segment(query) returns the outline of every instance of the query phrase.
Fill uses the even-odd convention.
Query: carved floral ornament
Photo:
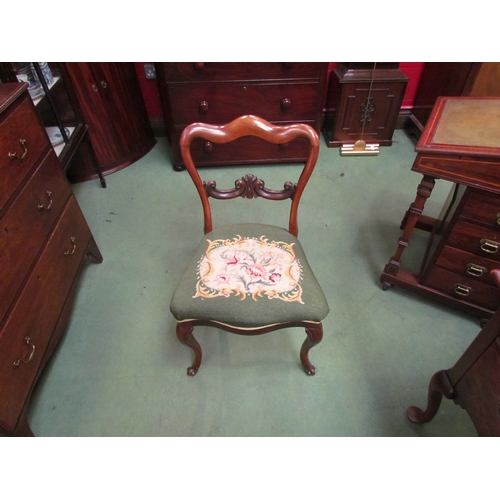
[[[302,289],[299,283],[301,279],[302,268],[295,254],[292,244],[267,240],[264,235],[258,238],[245,238],[238,236],[230,240],[207,240],[208,244],[206,252],[198,263],[198,280],[194,297],[208,298],[237,296],[243,301],[247,296],[256,301],[260,298],[278,299],[288,302],[297,302],[302,303]]]

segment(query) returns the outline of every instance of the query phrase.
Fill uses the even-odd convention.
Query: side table
[[[452,400],[467,411],[477,431],[479,436],[500,436],[500,310],[498,310],[479,333],[456,363],[450,369],[437,371],[432,377],[429,383],[427,399],[427,406],[425,410],[415,406],[409,407],[406,413],[409,420],[414,423],[419,424],[428,423],[438,412],[443,396]],[[492,278],[500,286],[500,269],[492,270]]]
[[[402,221],[403,232],[398,242],[396,252],[384,268],[380,280],[385,290],[396,285],[486,319],[490,317],[500,305],[500,292],[489,275],[492,270],[499,267],[500,257],[500,98],[439,97],[415,150],[418,153],[411,170],[422,174],[422,179],[418,186],[415,200],[411,204]],[[411,235],[416,228],[429,232],[429,240],[419,273],[412,273],[402,268],[401,263],[402,254],[409,244]],[[431,195],[436,179],[443,179],[456,184],[452,197],[439,218],[427,217],[423,212],[426,201]]]

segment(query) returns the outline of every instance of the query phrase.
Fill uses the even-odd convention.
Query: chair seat
[[[238,224],[216,228],[204,236],[173,294],[170,310],[178,322],[193,320],[212,321],[241,329],[256,329],[271,325],[299,322],[320,323],[329,312],[327,301],[309,265],[299,241],[285,229],[265,224]]]

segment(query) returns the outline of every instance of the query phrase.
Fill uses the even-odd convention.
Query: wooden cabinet
[[[89,138],[98,163],[103,173],[108,174],[126,167],[148,153],[156,142],[154,138],[133,63],[63,63],[73,91],[84,119],[89,129]],[[95,178],[96,172],[83,167],[72,168],[67,175],[73,183]]]
[[[190,123],[203,122],[214,124],[225,124],[242,115],[251,114],[259,116],[273,123],[283,125],[301,122],[312,125],[319,134],[322,124],[322,111],[325,98],[328,63],[155,63],[167,134],[174,168],[183,169],[179,148],[179,141],[182,130]],[[229,145],[217,145],[204,141],[195,141],[192,147],[192,153],[195,163],[200,166],[262,162],[267,163],[303,161],[307,158],[307,146],[300,144],[292,144],[284,146],[266,144],[258,138],[242,138]]]
[[[31,431],[26,419],[27,407],[34,385],[64,331],[78,281],[79,272],[85,257],[100,263],[102,258],[88,226],[63,173],[59,162],[24,84],[16,83],[0,83],[0,173],[2,180],[0,187],[0,218],[1,222],[0,243],[2,262],[0,269],[1,296],[0,307],[0,432],[9,435],[30,435]]]
[[[417,195],[403,219],[403,231],[394,255],[385,267],[380,279],[385,289],[395,285],[415,291],[423,295],[456,307],[483,318],[489,318],[500,305],[500,290],[494,285],[489,272],[500,265],[500,142],[498,133],[500,129],[500,98],[439,97],[416,148],[417,154],[411,170],[424,176],[417,188]],[[403,252],[408,245],[414,228],[430,232],[427,248],[418,275],[405,270],[401,264]],[[457,184],[438,219],[424,215],[425,202],[431,195],[436,179],[443,179]]]
[[[88,134],[88,129],[74,95],[63,64],[59,63],[6,63],[0,63],[0,81],[7,82],[30,81],[29,91],[41,119],[58,158],[63,171],[70,177],[73,172],[84,170],[92,173],[94,177],[99,177],[102,185],[106,188],[106,184],[95,158]]]
[[[377,144],[381,146],[390,146],[404,95],[408,79],[398,68],[398,63],[375,63],[356,63],[340,63],[332,72],[330,79],[330,91],[335,103],[335,114],[325,122],[324,134],[328,147],[339,147],[346,144],[353,144],[358,140],[362,140],[367,144]]]

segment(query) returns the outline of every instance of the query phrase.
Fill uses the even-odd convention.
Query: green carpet
[[[446,399],[434,421],[420,427],[410,423],[404,415],[408,405],[425,405],[428,381],[435,371],[452,366],[479,330],[478,319],[396,288],[384,292],[378,280],[383,267],[396,250],[400,221],[415,195],[420,176],[410,171],[415,154],[413,142],[398,129],[392,146],[382,148],[379,156],[341,157],[338,149],[329,149],[322,138],[318,165],[303,196],[299,213],[299,237],[329,303],[330,313],[324,322],[324,340],[309,352],[317,374],[311,378],[302,371],[298,354],[305,335],[302,329],[283,330],[259,337],[243,337],[212,329],[198,327],[196,336],[203,348],[204,359],[196,378],[185,374],[192,359],[192,351],[178,342],[169,304],[175,286],[202,234],[202,212],[198,196],[187,173],[172,170],[165,138],[159,138],[157,146],[145,157],[128,168],[107,176],[107,190],[96,180],[72,186],[105,260],[101,265],[85,265],[67,333],[35,390],[29,420],[37,436],[473,436],[477,434],[465,411]],[[214,225],[234,222],[233,215],[241,206],[244,221],[287,225],[288,203],[238,199],[233,202],[216,202]],[[240,167],[205,170],[208,177],[217,179],[219,187],[232,187],[236,178],[251,172],[267,180],[266,167]],[[438,215],[451,184],[439,180],[425,210],[428,215]],[[417,266],[425,238],[416,234],[404,260],[407,267]],[[281,172],[296,174],[298,166],[273,167],[266,187],[282,188]]]

